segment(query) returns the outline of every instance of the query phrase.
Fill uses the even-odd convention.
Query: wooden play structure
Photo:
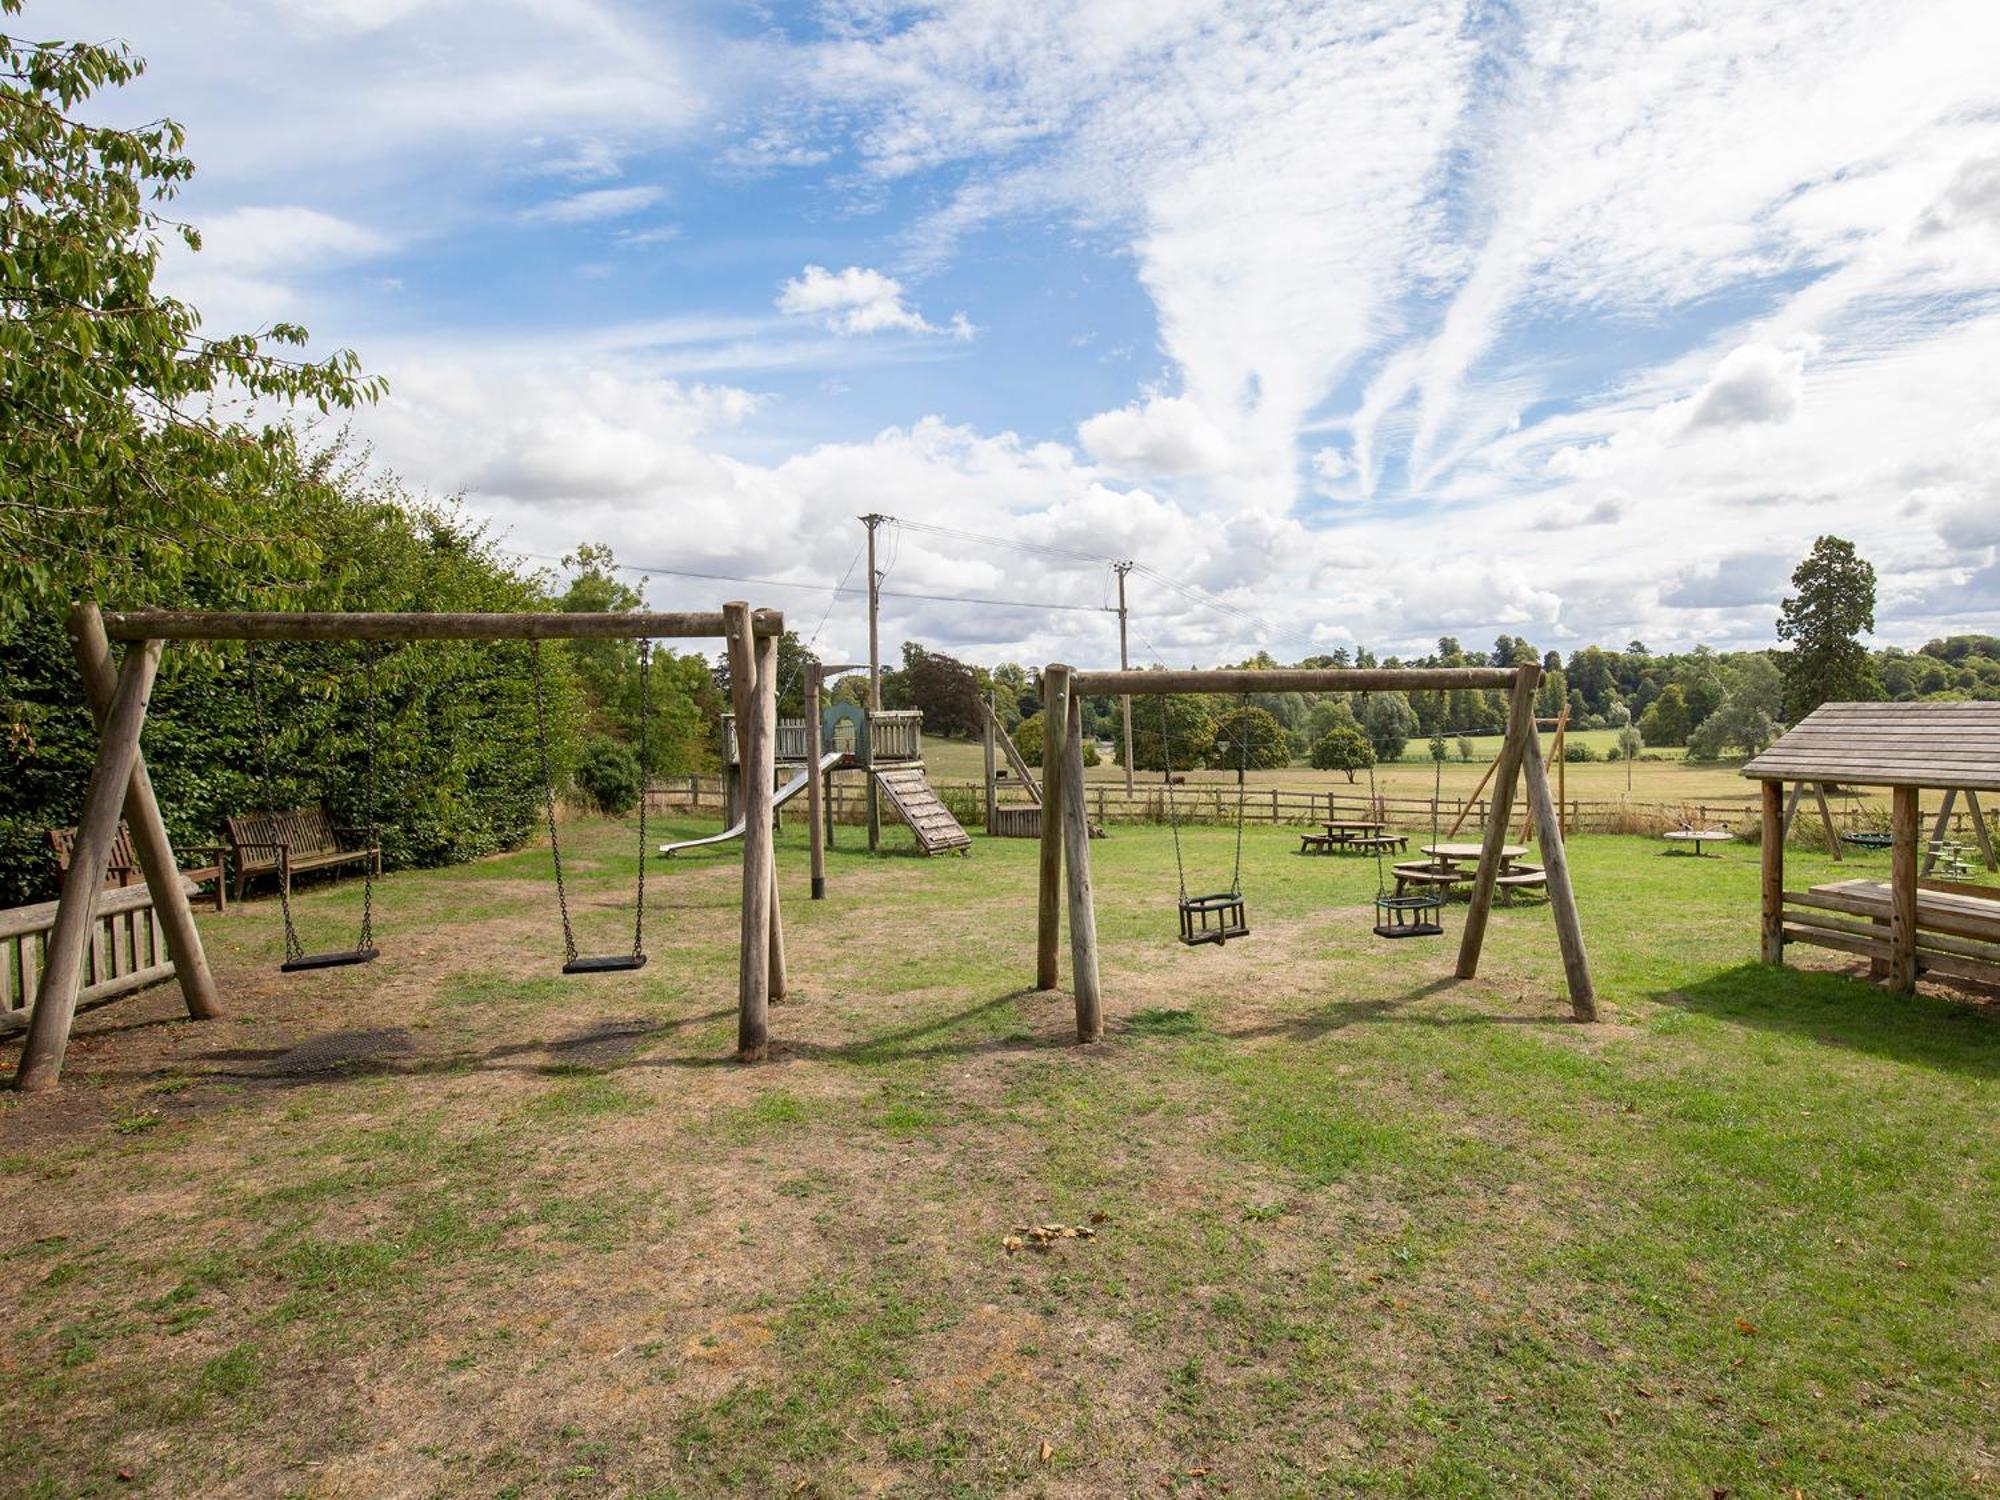
[[[1503,689],[1511,692],[1507,734],[1500,757],[1456,966],[1459,979],[1475,976],[1502,866],[1517,774],[1525,773],[1528,800],[1541,828],[1547,890],[1561,949],[1572,1013],[1580,1022],[1597,1019],[1596,1002],[1561,829],[1534,728],[1533,703],[1542,676],[1539,665],[1499,668],[1080,671],[1057,663],[1043,672],[1045,736],[1035,987],[1048,991],[1057,987],[1059,942],[1065,907],[1069,924],[1076,1034],[1082,1044],[1102,1039],[1103,1017],[1090,847],[1085,817],[1080,701],[1086,697],[1271,692],[1449,691],[1463,689]],[[1231,910],[1221,910],[1214,896],[1182,896],[1183,941],[1198,940],[1206,923],[1225,923],[1248,931],[1239,888]]]
[[[1012,738],[1000,724],[990,697],[980,702],[983,731],[984,804],[985,832],[994,837],[1040,838],[1043,790]],[[1014,784],[1024,789],[1028,799],[1027,804],[1003,805],[999,800],[1001,771],[999,761],[1003,754]]]
[[[190,1016],[205,1020],[225,1015],[224,1002],[207,960],[139,743],[163,647],[170,641],[355,641],[633,639],[723,637],[729,650],[740,763],[747,766],[740,936],[738,1057],[761,1060],[768,1049],[768,1004],[786,991],[783,933],[775,880],[771,802],[775,778],[777,645],[783,616],[734,601],[715,613],[538,613],[492,614],[136,611],[101,613],[94,604],[79,604],[68,617],[86,699],[98,724],[99,742],[60,895],[42,930],[34,999],[15,1087],[45,1089],[57,1083],[78,1004],[113,986],[177,978]],[[146,956],[119,974],[106,974],[93,945],[104,918],[121,916],[148,907]],[[114,855],[122,809],[145,886],[104,891]],[[114,658],[112,641],[124,643],[123,658]]]
[[[933,789],[923,765],[922,716],[918,710],[866,710],[847,702],[814,707],[819,695],[813,690],[806,717],[778,721],[775,758],[780,769],[793,769],[793,776],[773,794],[773,807],[781,807],[819,782],[819,792],[808,799],[814,824],[822,824],[825,780],[842,771],[861,771],[911,830],[924,855],[969,851],[972,840]],[[660,846],[660,854],[670,857],[687,849],[729,841],[743,835],[743,765],[732,713],[723,715],[725,830],[719,834]],[[879,848],[879,817],[869,824],[870,849]]]
[[[2000,703],[1840,703],[1823,704],[1742,769],[1762,786],[1762,886],[1761,955],[1766,963],[1783,964],[1785,945],[1798,941],[1868,958],[1871,975],[1908,994],[1923,974],[1987,984],[2000,983],[2000,889],[1962,881],[1926,879],[1929,862],[1920,867],[1921,792],[1942,791],[1945,797],[1929,842],[1934,855],[1947,842],[1954,803],[1965,797],[1987,869],[1996,868],[1994,847],[1977,801],[1978,793],[2000,791]],[[1787,783],[1889,788],[1891,881],[1851,879],[1797,891],[1784,889],[1785,788]]]

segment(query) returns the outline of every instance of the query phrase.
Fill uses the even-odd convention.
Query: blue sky
[[[1766,644],[1789,566],[1822,530],[1852,536],[1881,571],[1883,639],[2000,627],[2000,7],[1984,0],[1227,3],[1103,0],[670,6],[608,0],[85,0],[30,7],[23,29],[125,37],[151,67],[105,114],[179,118],[201,171],[181,204],[208,242],[164,271],[222,329],[294,317],[390,379],[391,399],[354,423],[380,461],[420,488],[458,494],[533,554],[604,540],[630,560],[799,583],[763,592],[656,575],[649,597],[668,606],[749,591],[816,626],[873,510],[1055,551],[996,548],[909,528],[894,537],[895,587],[1097,606],[1109,558],[1132,557],[1219,602],[1133,580],[1142,651],[1178,661],[1517,633],[1558,649],[1586,642]],[[1102,615],[895,601],[885,631],[984,658],[1107,660],[1116,641]],[[821,642],[838,653],[860,646],[859,606],[835,599]]]

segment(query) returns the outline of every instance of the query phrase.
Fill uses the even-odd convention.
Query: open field
[[[1252,830],[1244,871],[1254,935],[1220,952],[1173,944],[1175,866],[1165,829],[1127,826],[1094,847],[1109,1032],[1101,1046],[1074,1048],[1067,999],[1032,992],[1034,845],[982,839],[970,859],[866,858],[843,829],[826,903],[808,903],[799,833],[779,843],[796,1002],[773,1009],[774,1063],[732,1064],[737,862],[730,852],[653,867],[650,966],[634,974],[564,980],[544,852],[385,881],[377,965],[281,980],[273,902],[202,917],[233,1016],[189,1025],[169,989],[91,1013],[80,1022],[63,1093],[0,1100],[0,1282],[13,1315],[0,1350],[0,1467],[8,1494],[270,1496],[1058,1495],[1945,1496],[1999,1486],[2000,1006],[1968,996],[1894,999],[1807,953],[1808,973],[1757,967],[1755,851],[1692,861],[1640,839],[1579,838],[1571,849],[1607,1021],[1571,1024],[1546,908],[1496,910],[1480,980],[1451,983],[1458,910],[1444,942],[1383,944],[1368,936],[1374,871],[1363,859],[1299,859],[1287,830]],[[633,866],[626,829],[589,821],[573,829],[574,903],[591,949],[618,945]],[[308,948],[342,942],[360,902],[352,882],[301,900]],[[1227,883],[1229,830],[1186,832],[1193,886]],[[1053,1220],[1095,1233],[1009,1254],[1008,1235]],[[1833,868],[1794,852],[1797,882]]]
[[[1740,762],[1690,763],[1679,750],[1648,751],[1660,759],[1634,761],[1628,795],[1626,765],[1598,762],[1568,764],[1565,771],[1567,797],[1574,800],[1612,802],[1628,797],[1634,803],[1704,805],[1710,808],[1754,808],[1759,790],[1740,775]],[[1382,796],[1426,799],[1432,794],[1434,768],[1425,743],[1414,743],[1404,759],[1376,767],[1376,784]],[[983,749],[978,743],[926,737],[923,748],[927,770],[937,782],[981,781],[983,774]],[[1443,796],[1470,796],[1499,750],[1498,736],[1477,740],[1474,760],[1458,761],[1455,750],[1443,765]],[[1350,789],[1344,773],[1318,771],[1301,764],[1282,770],[1250,772],[1247,779],[1252,786]],[[1087,770],[1085,780],[1123,783],[1123,770],[1108,762]],[[1233,771],[1190,771],[1189,780],[1235,783]],[[1351,787],[1365,796],[1367,777],[1364,772]],[[1158,783],[1158,773],[1140,773],[1138,780]],[[1544,752],[1552,736],[1544,734]]]

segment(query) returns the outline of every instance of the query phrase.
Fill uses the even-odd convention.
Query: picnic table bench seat
[[[195,865],[183,865],[181,872],[185,880],[198,884],[213,883],[213,899],[217,913],[225,911],[227,901],[224,859],[228,849],[220,845],[176,845],[176,856],[191,856],[203,862]],[[143,882],[143,874],[132,843],[128,825],[122,819],[118,825],[106,876],[106,888],[122,888]],[[66,874],[73,858],[77,831],[75,827],[47,829],[46,837],[60,874]]]
[[[355,864],[381,871],[380,847],[356,841],[365,837],[361,830],[337,828],[323,807],[298,808],[234,815],[225,819],[236,875],[236,894],[240,899],[251,877],[268,874],[283,879],[289,874]]]
[[[1337,850],[1342,841],[1331,833],[1301,833],[1300,838],[1300,854],[1321,853],[1331,853]]]

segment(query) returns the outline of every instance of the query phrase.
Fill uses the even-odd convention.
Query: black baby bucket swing
[[[1443,936],[1442,916],[1446,897],[1444,886],[1426,883],[1408,895],[1391,886],[1384,869],[1383,840],[1377,840],[1374,849],[1377,879],[1374,934],[1387,940]],[[1433,745],[1434,791],[1431,803],[1431,845],[1437,845],[1442,763],[1442,735]],[[1368,767],[1371,811],[1381,807],[1376,797],[1373,756]]]
[[[1162,761],[1165,767],[1166,798],[1176,863],[1179,899],[1180,942],[1186,945],[1219,944],[1248,935],[1247,915],[1241,889],[1241,864],[1245,802],[1244,771],[1247,767],[1247,735],[1239,731],[1239,793],[1236,814],[1236,840],[1231,882],[1227,891],[1189,896],[1179,832],[1169,738],[1166,697],[1161,696]]]

